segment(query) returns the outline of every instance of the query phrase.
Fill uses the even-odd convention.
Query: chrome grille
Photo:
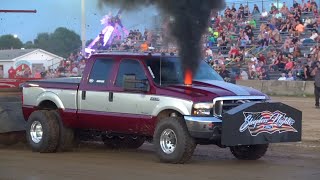
[[[228,96],[227,97],[223,97],[215,98],[213,101],[214,106],[213,109],[213,115],[221,117],[223,113],[224,113],[244,103],[246,103],[254,101],[261,101],[267,99],[263,96],[231,96],[233,97]]]

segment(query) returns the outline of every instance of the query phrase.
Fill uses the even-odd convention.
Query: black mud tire
[[[75,146],[75,134],[74,130],[65,126],[58,111],[54,110],[51,111],[56,118],[59,124],[59,143],[57,149],[58,152],[67,152],[72,151]]]
[[[191,159],[193,154],[196,147],[196,143],[195,141],[190,135],[187,128],[185,123],[182,118],[174,117],[166,117],[168,118],[161,119],[158,123],[155,130],[153,139],[155,151],[157,155],[161,162],[168,163],[178,164],[182,164],[186,163]],[[163,132],[168,129],[171,130],[175,133],[177,142],[174,151],[170,153],[165,153],[161,146],[160,141],[161,136]]]
[[[45,110],[37,110],[39,111],[35,111],[29,116],[26,128],[26,138],[29,145],[32,149],[34,152],[47,153],[51,153],[56,152],[59,142],[59,124],[55,116],[52,112]],[[34,142],[32,139],[31,134],[31,128],[32,124],[37,121],[41,124],[43,133],[42,135],[42,139],[38,142]]]
[[[234,156],[235,157],[240,160],[257,160],[264,156],[267,151],[269,145],[267,144],[260,144],[256,145],[245,145],[229,147],[231,152]]]

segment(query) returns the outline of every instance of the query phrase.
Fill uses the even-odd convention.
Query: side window
[[[124,75],[134,74],[135,75],[137,80],[142,80],[147,79],[147,78],[143,69],[139,62],[135,60],[128,60],[130,59],[121,61],[121,64],[120,64],[118,73],[116,81],[116,86],[121,87],[123,87],[123,81]]]
[[[107,84],[107,83],[110,78],[111,72],[114,64],[114,60],[108,59],[96,59],[96,60],[91,71],[88,82],[91,85],[103,86]]]

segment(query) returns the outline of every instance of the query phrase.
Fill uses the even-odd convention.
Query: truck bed
[[[44,88],[49,88],[66,89],[70,89],[77,90],[80,84],[81,78],[79,77],[72,77],[68,78],[58,78],[46,79],[27,81],[27,83],[26,84],[30,86],[37,85]]]
[[[34,82],[49,83],[68,83],[75,84],[73,83],[79,84],[81,80],[81,78],[79,77],[71,77],[67,78],[55,78],[49,79],[33,80],[27,82]]]
[[[44,100],[48,100],[55,104],[59,108],[70,111],[76,111],[77,109],[78,89],[80,84],[81,78],[73,77],[69,78],[59,78],[49,79],[37,80],[27,81],[23,86],[23,106],[24,110],[27,114],[26,113],[25,120],[29,117],[31,110],[33,110],[35,106],[39,106],[39,103],[43,102]]]

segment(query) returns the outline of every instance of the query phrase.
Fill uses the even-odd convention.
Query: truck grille
[[[236,96],[234,97],[220,97],[213,100],[214,107],[213,108],[213,115],[215,116],[219,116],[221,117],[223,113],[224,113],[242,104],[254,101],[261,101],[267,99],[263,96],[240,97]]]

